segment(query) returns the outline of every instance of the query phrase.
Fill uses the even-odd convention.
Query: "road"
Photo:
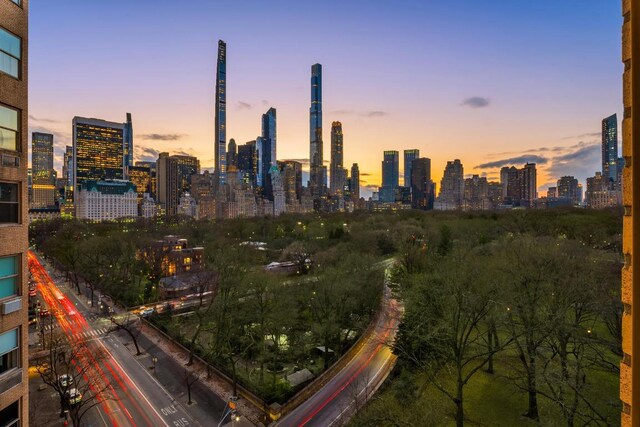
[[[109,335],[103,337],[104,328],[96,330],[87,321],[81,305],[74,302],[57,287],[34,253],[29,252],[29,266],[41,297],[49,307],[59,325],[61,330],[68,338],[72,345],[83,349],[82,355],[90,360],[97,354],[103,352],[107,355],[99,360],[93,359],[92,370],[88,375],[100,378],[109,385],[109,394],[115,395],[117,399],[103,400],[88,416],[87,424],[110,426],[153,426],[182,427],[199,424],[169,395],[151,374],[148,368],[114,337]]]
[[[402,309],[401,305],[392,297],[390,289],[385,285],[382,311],[374,328],[351,361],[320,390],[293,411],[279,420],[275,426],[282,427],[294,427],[311,426],[326,427],[344,425],[369,399],[386,378],[396,362],[396,356],[392,354],[389,345],[393,340],[397,331]]]

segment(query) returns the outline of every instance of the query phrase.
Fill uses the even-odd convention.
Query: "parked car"
[[[146,308],[140,312],[140,316],[143,317],[147,317],[154,313],[154,308]]]
[[[74,383],[74,380],[72,376],[67,374],[63,374],[58,377],[58,379],[60,386],[65,388]]]
[[[75,388],[71,388],[71,389],[66,391],[65,395],[69,405],[75,405],[81,402],[82,398],[82,394]]]
[[[46,317],[50,315],[50,311],[46,308],[42,308],[40,311],[40,317]]]

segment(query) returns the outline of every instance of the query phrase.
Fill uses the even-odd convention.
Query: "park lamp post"
[[[157,372],[156,365],[158,360],[156,356],[153,356],[152,360],[153,364],[152,368],[154,372],[154,376],[158,377],[157,376]]]
[[[229,401],[225,407],[225,409],[224,413],[217,426],[218,427],[222,426],[222,424],[226,418],[227,416],[231,415],[231,421],[234,422],[238,422],[240,421],[240,417],[236,410],[237,406],[235,402],[233,401]]]

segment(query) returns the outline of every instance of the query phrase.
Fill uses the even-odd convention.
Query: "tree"
[[[107,400],[115,400],[116,397],[110,384],[99,367],[100,362],[109,357],[107,352],[101,347],[90,349],[82,343],[71,345],[63,335],[55,335],[51,340],[45,362],[36,365],[36,370],[45,384],[52,388],[59,395],[61,416],[68,410],[73,426],[79,427],[83,418],[91,409]],[[82,397],[78,402],[70,401],[72,388],[76,390]]]
[[[115,329],[124,330],[129,336],[132,340],[136,349],[136,355],[142,355],[137,339],[141,332],[139,318],[128,313],[125,316],[119,319],[117,316],[111,316],[110,319],[111,323],[114,325]]]
[[[504,317],[500,315],[501,307],[494,300],[497,290],[491,278],[489,258],[470,251],[457,249],[448,257],[433,264],[430,272],[422,275],[403,296],[406,302],[405,313],[394,347],[394,352],[407,361],[425,375],[429,383],[451,400],[456,408],[456,426],[464,426],[464,388],[475,374],[488,364],[494,354],[504,348],[509,341],[488,345],[493,333],[488,320],[501,323]]]
[[[184,386],[187,390],[187,394],[188,398],[187,404],[189,405],[193,404],[192,397],[192,386],[200,380],[200,374],[195,373],[192,369],[183,368],[183,373],[182,377]]]

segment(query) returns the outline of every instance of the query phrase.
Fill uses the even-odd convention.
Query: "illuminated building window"
[[[1,28],[0,29],[0,72],[3,72],[15,78],[19,78],[19,74],[21,54],[21,39],[17,36]]]
[[[4,149],[17,151],[19,147],[18,128],[19,130],[19,112],[17,110],[0,105],[0,148]]]

